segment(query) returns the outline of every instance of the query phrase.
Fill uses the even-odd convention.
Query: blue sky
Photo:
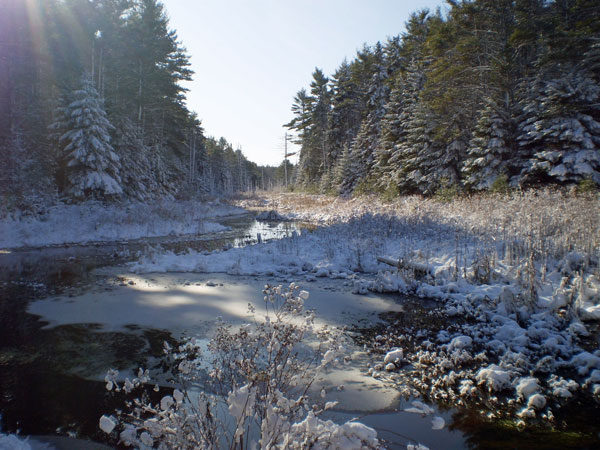
[[[332,74],[344,58],[351,60],[364,43],[371,45],[402,32],[410,13],[426,7],[432,10],[445,3],[441,0],[224,0],[163,0],[170,22],[188,51],[195,74],[193,82],[187,83],[189,108],[198,113],[208,136],[224,137],[236,147],[240,146],[247,157],[258,164],[279,165],[283,159],[284,124],[293,118],[290,109],[294,95],[300,89],[309,85],[314,68],[319,67],[328,75]]]

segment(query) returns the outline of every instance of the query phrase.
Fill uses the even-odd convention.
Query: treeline
[[[178,197],[252,189],[277,182],[269,177],[276,169],[261,169],[223,139],[217,140],[205,137],[200,120],[186,108],[186,91],[180,83],[192,77],[188,55],[169,24],[163,5],[158,0],[1,0],[0,5],[0,189],[4,206],[26,207],[28,203],[54,196],[75,199],[100,199],[123,198],[145,200],[163,196]]]
[[[403,34],[359,51],[354,60],[343,62],[330,78],[317,68],[308,89],[301,89],[294,98],[292,109],[295,118],[285,126],[295,133],[301,149],[295,180],[300,187],[337,192],[433,193],[441,189],[483,190],[495,186],[528,186],[544,183],[600,183],[600,5],[597,0],[448,0],[448,13],[421,11],[412,14]]]

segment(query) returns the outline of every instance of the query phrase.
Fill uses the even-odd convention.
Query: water
[[[98,429],[98,419],[102,412],[110,412],[122,404],[122,399],[115,399],[107,394],[103,383],[97,381],[111,367],[127,367],[146,364],[150,359],[161,357],[163,341],[172,339],[169,332],[132,325],[117,332],[108,332],[94,323],[80,323],[44,328],[47,323],[26,311],[31,302],[53,296],[72,298],[94,289],[113,289],[104,283],[106,277],[99,276],[92,271],[100,267],[118,265],[134,260],[149,246],[160,246],[165,249],[177,252],[190,248],[200,251],[257,243],[258,232],[264,242],[302,232],[308,225],[289,223],[271,224],[257,221],[251,214],[221,220],[230,230],[206,235],[147,239],[119,243],[54,246],[0,252],[0,431],[30,435],[63,435],[76,436],[102,441],[105,437]]]

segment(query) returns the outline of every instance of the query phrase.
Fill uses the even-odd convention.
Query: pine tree
[[[427,194],[434,192],[439,186],[439,181],[444,175],[440,167],[440,161],[433,156],[440,153],[442,149],[435,139],[435,118],[424,102],[418,101],[410,111],[410,118],[406,124],[406,139],[400,142],[395,149],[393,164],[395,168],[393,175],[400,192],[412,192],[416,191]]]
[[[344,180],[344,189],[353,190],[360,182],[366,182],[371,172],[374,163],[376,151],[380,143],[381,135],[381,122],[385,112],[385,105],[388,99],[389,89],[386,83],[389,75],[385,64],[382,44],[378,42],[373,53],[374,60],[372,67],[373,73],[368,87],[367,108],[368,112],[352,145],[351,154],[351,178]]]
[[[66,191],[75,198],[94,197],[105,198],[119,195],[123,192],[119,175],[120,163],[119,158],[111,145],[110,133],[114,128],[108,120],[98,93],[92,84],[90,77],[85,75],[82,79],[80,88],[73,93],[73,100],[64,108],[60,110],[62,118],[51,127],[66,130],[58,141],[64,145],[63,156],[68,184]]]
[[[352,74],[352,65],[345,60],[335,73],[332,79],[331,98],[331,111],[329,115],[327,141],[328,158],[332,166],[336,166],[344,151],[345,147],[349,146],[356,136],[360,128],[361,116],[361,94]]]
[[[160,187],[152,175],[152,167],[150,159],[150,150],[144,143],[139,128],[131,121],[127,117],[116,127],[114,145],[118,152],[120,159],[121,168],[120,173],[124,194],[127,198],[134,199],[141,201],[147,201],[157,196],[162,192]]]
[[[596,183],[600,182],[600,86],[584,73],[573,68],[561,70],[554,76],[546,81],[540,80],[537,85],[539,96],[530,95],[528,108],[529,114],[521,125],[522,134],[518,137],[521,145],[529,147],[532,154],[528,166],[524,172],[524,181],[531,183],[541,181],[576,182],[586,178],[592,178]]]
[[[382,119],[380,144],[375,153],[375,161],[373,166],[373,170],[375,174],[377,187],[385,191],[394,184],[391,177],[392,167],[390,161],[394,151],[395,146],[404,138],[405,112],[405,100],[404,77],[400,73],[396,79],[395,85],[390,93],[390,100],[385,106],[385,113]]]
[[[507,100],[499,102],[489,97],[486,102],[486,106],[482,112],[476,125],[468,150],[468,155],[462,170],[464,174],[465,184],[476,190],[489,188],[498,177],[503,175],[512,179],[513,183],[518,181],[517,177],[521,169],[514,159],[517,152],[516,144],[516,126],[513,113]]]
[[[344,181],[350,178],[351,171],[351,167],[350,144],[347,144],[344,149],[334,168],[333,173],[333,186],[337,191],[338,193],[343,194],[348,193],[347,188],[344,187]]]

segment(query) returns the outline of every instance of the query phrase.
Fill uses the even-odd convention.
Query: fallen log
[[[416,278],[421,278],[426,276],[431,275],[431,268],[427,265],[423,263],[408,261],[401,258],[399,259],[395,259],[387,257],[382,256],[378,256],[377,261],[391,266],[399,269],[410,270],[414,272]]]

